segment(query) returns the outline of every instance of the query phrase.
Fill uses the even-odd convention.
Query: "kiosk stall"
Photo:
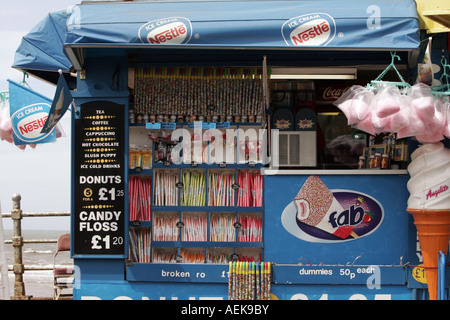
[[[363,1],[354,4],[351,11],[340,1],[209,1],[81,3],[68,10],[50,14],[32,34],[54,32],[49,25],[61,34],[61,42],[42,50],[59,61],[47,64],[45,54],[23,44],[19,47],[14,66],[40,78],[55,82],[57,69],[61,69],[73,91],[72,162],[71,251],[78,273],[73,299],[285,299],[420,299],[426,296],[416,236],[412,219],[406,211],[408,140],[397,140],[391,135],[371,136],[348,125],[345,118],[333,104],[351,85],[369,83],[391,62],[393,50],[398,56],[397,66],[406,77],[415,69],[419,52],[419,33],[415,1]]]

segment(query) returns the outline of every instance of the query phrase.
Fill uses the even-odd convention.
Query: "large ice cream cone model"
[[[415,150],[411,155],[411,162],[408,167],[408,171],[411,177],[407,185],[410,194],[407,211],[412,214],[416,226],[422,254],[428,286],[430,300],[437,300],[438,294],[438,253],[441,249],[446,255],[449,244],[450,230],[450,150],[444,147],[442,143],[428,143]]]
[[[450,209],[407,209],[408,212],[412,214],[416,227],[422,254],[426,277],[427,281],[430,300],[437,300],[438,296],[438,253],[440,250],[447,254],[447,249],[449,245],[450,235]]]

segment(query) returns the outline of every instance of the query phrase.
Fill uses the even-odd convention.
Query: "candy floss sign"
[[[143,25],[139,30],[139,37],[142,43],[158,45],[170,45],[185,44],[189,42],[192,34],[192,26],[189,19],[181,17],[170,17],[151,21]]]
[[[293,18],[285,22],[282,26],[281,32],[285,41],[288,46],[292,45],[301,47],[316,46],[325,46],[334,38],[336,31],[336,27],[334,19],[330,15],[323,13],[312,13]]]
[[[284,228],[290,233],[298,238],[309,242],[324,243],[334,243],[355,240],[368,235],[375,231],[381,224],[384,218],[384,210],[380,203],[369,195],[351,190],[331,189],[330,191],[318,176],[309,176],[293,201],[286,206],[281,215],[281,221]]]

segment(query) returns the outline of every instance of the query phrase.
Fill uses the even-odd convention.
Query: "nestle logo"
[[[172,17],[168,18],[165,18],[148,22],[139,29],[139,37],[142,43],[145,43],[159,45],[168,45],[185,44],[189,42],[192,34],[192,29],[190,21],[188,19],[180,17]]]
[[[50,134],[53,130],[49,133],[43,134],[40,133],[42,128],[47,120],[50,110],[50,105],[45,103],[36,103],[24,107],[18,110],[11,115],[12,129],[15,135],[21,142],[30,143],[35,143],[42,140]]]
[[[186,32],[186,26],[183,24],[179,25],[176,25],[169,29],[161,28],[164,30],[160,32],[159,32],[158,28],[155,35],[154,33],[156,32],[150,33],[149,32],[148,39],[149,43],[164,44],[165,42],[173,40],[173,39],[178,40],[184,40]],[[182,41],[175,41],[179,43]],[[175,38],[180,38],[178,39]]]
[[[19,126],[20,133],[23,135],[31,133],[35,130],[41,129],[44,125],[48,117],[48,115],[44,115],[43,117],[39,118],[23,124],[24,125]]]
[[[327,14],[321,13],[314,13],[293,18],[284,23],[281,30],[284,39],[287,45],[302,46],[325,46],[334,38],[336,31],[335,23],[333,18]]]

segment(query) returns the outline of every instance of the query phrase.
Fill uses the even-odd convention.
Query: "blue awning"
[[[68,32],[66,44],[71,46],[116,45],[160,46],[165,45],[203,47],[298,48],[316,48],[321,47],[345,49],[353,48],[382,49],[417,49],[419,40],[418,23],[415,1],[395,0],[363,0],[350,3],[343,1],[202,1],[98,3],[75,6],[67,25]]]
[[[64,11],[47,14],[48,15],[26,35],[22,39],[21,43],[16,51],[13,67],[23,69],[45,71],[58,71],[60,68],[63,72],[67,72],[72,68],[72,63],[67,56],[64,50],[64,46],[66,39],[66,30],[68,14]]]
[[[77,69],[82,67],[85,50],[101,48],[140,49],[216,49],[293,50],[297,51],[326,50],[334,51],[389,50],[404,51],[419,50],[419,29],[415,0],[361,0],[350,4],[345,1],[328,0],[308,1],[250,1],[157,1],[85,3],[71,7],[70,12],[63,11],[51,14],[25,37],[17,51],[13,67],[30,70],[53,71],[60,69],[66,71],[73,67]]]

